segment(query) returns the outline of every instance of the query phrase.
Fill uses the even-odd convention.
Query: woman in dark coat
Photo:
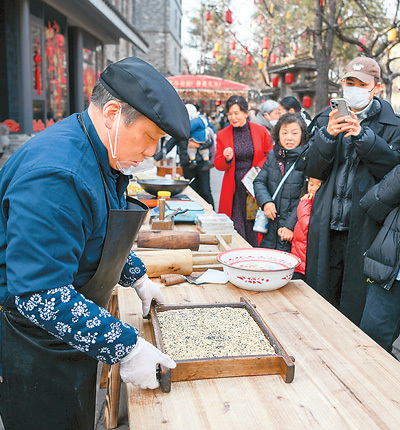
[[[274,148],[270,151],[262,169],[253,182],[257,202],[269,219],[268,230],[263,236],[260,246],[290,252],[294,229],[297,219],[297,208],[305,181],[304,172],[294,169],[289,175],[274,201],[272,197],[284,175],[293,164],[298,160],[305,149],[307,139],[306,126],[304,121],[300,115],[288,113],[282,116],[272,131],[272,138],[276,142]]]
[[[399,274],[400,262],[400,164],[388,173],[382,181],[368,191],[366,195],[361,199],[360,205],[370,218],[378,222],[384,221],[383,226],[371,246],[365,254],[364,263],[364,273],[368,278],[369,283],[367,293],[366,302],[361,322],[360,328],[376,341],[380,345],[389,352],[392,352],[392,345],[400,333],[400,278]]]

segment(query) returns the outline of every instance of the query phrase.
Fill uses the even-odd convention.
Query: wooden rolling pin
[[[156,230],[152,231],[140,231],[137,240],[137,246],[141,248],[152,248],[175,249],[190,249],[195,251],[199,249],[200,244],[218,245],[218,240],[215,236],[209,235],[202,235],[194,231],[171,231]]]
[[[147,269],[147,273],[149,277],[158,277],[163,274],[169,274],[173,273],[185,275],[190,275],[192,271],[200,266],[203,268],[218,268],[219,264],[217,261],[215,252],[208,255],[192,256],[192,253],[190,249],[182,249],[180,250],[150,251],[140,251],[136,252],[137,256],[143,261]]]

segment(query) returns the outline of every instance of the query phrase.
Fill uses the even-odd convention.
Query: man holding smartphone
[[[367,57],[357,57],[346,66],[342,82],[343,96],[349,108],[349,115],[343,116],[338,115],[338,110],[330,107],[315,117],[307,130],[311,133],[310,146],[306,159],[305,175],[324,181],[316,194],[312,209],[308,235],[307,263],[306,274],[308,283],[356,324],[360,323],[365,301],[367,286],[366,278],[363,274],[363,255],[377,234],[378,227],[372,220],[365,216],[359,204],[360,200],[366,192],[400,162],[400,119],[394,112],[390,104],[376,96],[381,88],[380,78],[381,72],[380,67],[376,61]]]

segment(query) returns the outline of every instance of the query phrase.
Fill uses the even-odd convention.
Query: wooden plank
[[[120,393],[121,381],[119,370],[120,364],[118,363],[109,367],[108,380],[106,399],[105,401],[104,420],[104,427],[107,429],[113,429],[118,427],[118,414]]]
[[[173,382],[171,392],[167,394],[158,389],[153,392],[127,384],[129,423],[131,429],[163,426],[168,429],[187,428],[211,429],[228,428],[237,429],[270,427],[275,429],[392,429],[397,428],[400,421],[400,364],[302,281],[292,281],[280,290],[259,293],[241,290],[229,284],[223,285],[208,284],[196,286],[187,283],[168,287],[161,287],[167,303],[178,303],[182,304],[236,302],[242,296],[255,305],[258,312],[274,333],[289,354],[296,357],[296,377],[291,384],[285,384],[279,376],[275,375],[212,379],[180,382]],[[154,342],[150,324],[139,319],[141,312],[140,302],[129,289],[120,289],[119,297],[121,317],[136,326],[139,322],[141,335]]]

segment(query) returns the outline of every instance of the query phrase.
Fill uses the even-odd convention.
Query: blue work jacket
[[[0,172],[0,191],[1,201],[0,224],[0,307],[8,298],[64,286],[71,284],[77,289],[87,283],[95,272],[99,263],[107,225],[107,208],[104,188],[95,154],[78,121],[78,115],[74,114],[48,128],[31,139],[9,158]],[[104,176],[112,209],[122,209],[127,206],[124,194],[129,178],[110,168],[107,150],[98,136],[86,110],[82,115],[96,150]]]

